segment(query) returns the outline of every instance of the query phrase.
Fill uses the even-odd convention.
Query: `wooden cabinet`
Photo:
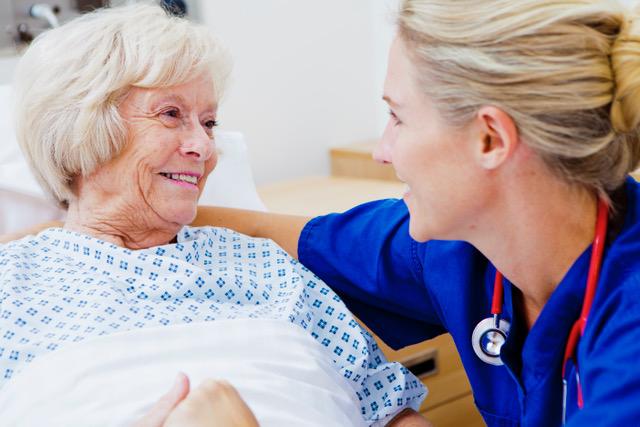
[[[398,351],[393,351],[378,339],[381,348],[389,360],[398,361],[413,369],[421,365],[423,374],[420,378],[429,389],[429,395],[420,409],[435,427],[461,426],[470,427],[479,427],[485,425],[474,405],[469,383],[450,335],[443,335],[432,340],[404,348]],[[364,202],[382,198],[401,197],[405,185],[394,179],[364,179],[345,177],[308,177],[285,182],[261,186],[258,190],[262,199],[270,211],[282,213],[312,216],[333,212],[339,212]]]
[[[372,155],[373,150],[377,141],[370,141],[339,147],[335,147],[330,150],[331,172],[332,176],[361,178],[378,179],[398,181],[397,176],[391,164],[382,164],[373,160]]]
[[[378,340],[383,351],[389,360],[399,361],[414,371],[415,362],[423,361],[427,358],[433,358],[433,363],[426,364],[429,369],[433,365],[433,370],[427,372],[419,377],[429,390],[428,396],[423,403],[420,409],[423,415],[431,421],[435,427],[463,426],[468,427],[480,427],[485,425],[483,420],[475,406],[470,386],[453,341],[449,333],[430,340],[395,351],[386,346]]]

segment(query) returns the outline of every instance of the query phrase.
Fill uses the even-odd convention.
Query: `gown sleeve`
[[[405,203],[399,200],[389,199],[360,205],[342,214],[332,214],[312,219],[302,231],[298,245],[299,260],[335,290],[345,302],[348,308],[392,348],[398,348],[428,339],[445,332],[438,308],[424,283],[423,262],[427,244],[416,243],[408,233],[409,215]]]

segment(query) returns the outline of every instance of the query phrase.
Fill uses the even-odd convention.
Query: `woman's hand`
[[[428,420],[412,409],[406,409],[401,412],[387,424],[387,427],[433,427],[432,425]]]
[[[183,373],[179,375],[170,391],[161,397],[143,418],[136,423],[133,427],[258,427],[258,421],[232,385],[225,381],[206,380],[197,388],[189,392],[189,380]]]
[[[196,389],[189,394],[186,399],[179,403],[171,413],[165,422],[163,427],[258,427],[258,421],[232,385],[225,381],[206,380]]]
[[[177,405],[187,397],[190,387],[189,379],[185,374],[179,373],[171,389],[160,398],[151,408],[146,415],[133,425],[132,427],[162,427],[165,421]]]

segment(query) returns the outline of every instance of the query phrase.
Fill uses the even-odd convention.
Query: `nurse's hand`
[[[206,380],[196,389],[189,392],[189,380],[183,373],[179,375],[171,390],[161,397],[145,416],[136,423],[133,427],[257,427],[258,423],[253,414],[233,387],[225,381]]]

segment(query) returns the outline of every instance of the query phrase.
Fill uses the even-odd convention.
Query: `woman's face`
[[[475,210],[480,206],[474,206],[479,200],[479,179],[473,149],[480,131],[471,125],[463,129],[453,128],[442,119],[434,105],[423,93],[416,82],[414,67],[407,54],[404,42],[397,38],[391,47],[383,97],[390,107],[390,117],[380,143],[373,154],[376,160],[393,164],[399,179],[407,184],[407,190],[403,198],[410,212],[410,235],[419,242],[434,239],[465,239],[467,229],[475,227]]]
[[[168,223],[172,225],[184,225],[190,223],[195,216],[198,198],[205,184],[207,177],[216,165],[217,159],[214,142],[213,129],[216,124],[217,103],[212,79],[204,75],[184,84],[166,88],[132,88],[120,106],[119,110],[128,132],[128,143],[120,154],[87,179],[91,185],[91,191],[100,193],[104,203],[111,203],[111,211],[137,219],[136,224],[140,222],[149,227],[162,227]]]

